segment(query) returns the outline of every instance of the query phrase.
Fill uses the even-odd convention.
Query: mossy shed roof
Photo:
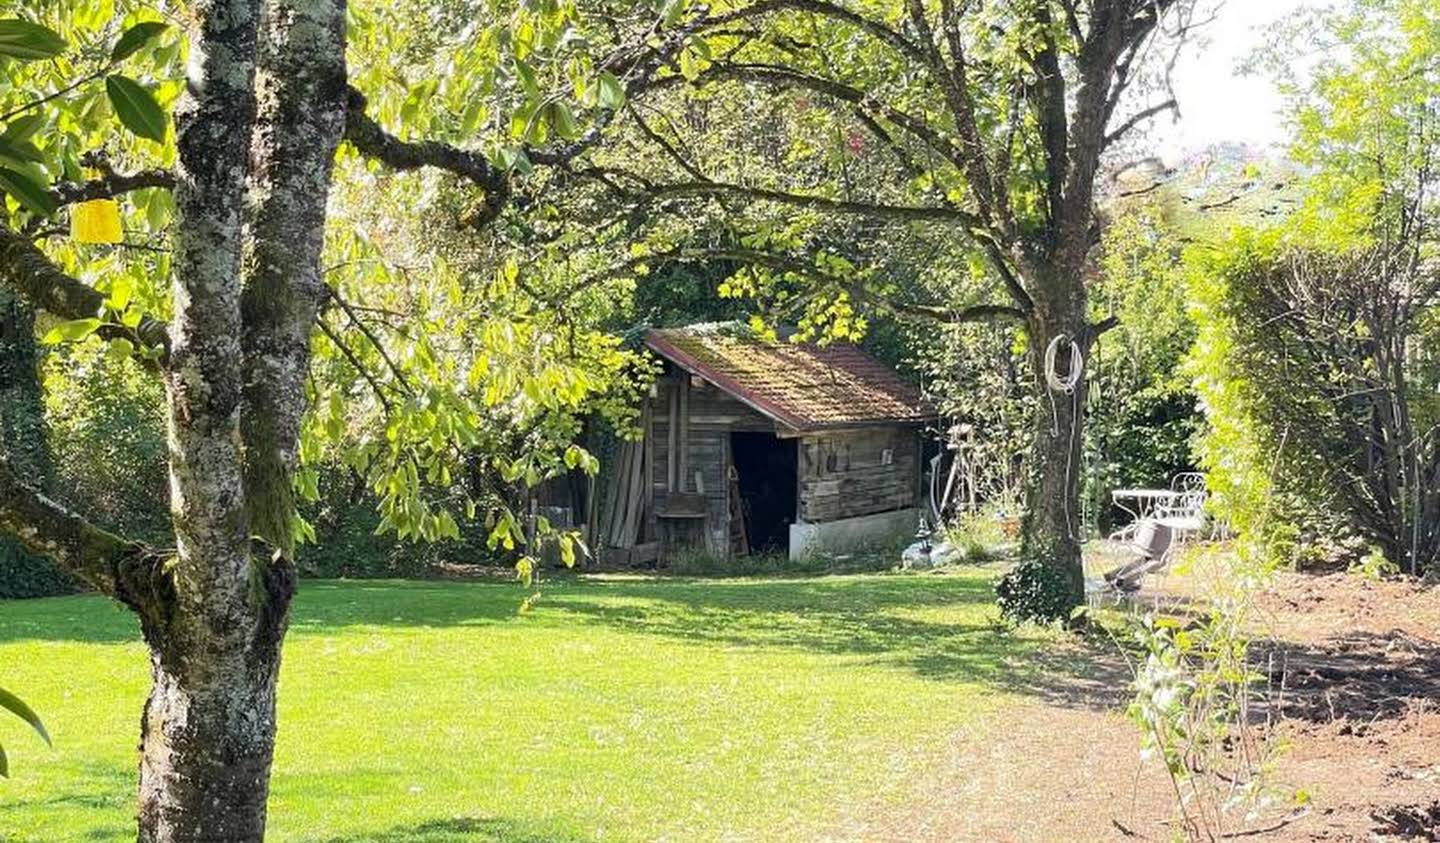
[[[932,405],[926,401],[918,388],[853,344],[838,341],[827,346],[763,338],[743,327],[730,325],[704,325],[673,329],[652,329],[645,334],[645,343],[652,351],[787,427],[799,431],[893,424],[918,424],[937,416]]]

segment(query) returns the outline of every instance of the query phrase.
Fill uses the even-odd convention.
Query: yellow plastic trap
[[[97,199],[76,204],[71,210],[71,233],[74,240],[84,243],[109,244],[122,242],[123,235],[119,207],[113,199]]]

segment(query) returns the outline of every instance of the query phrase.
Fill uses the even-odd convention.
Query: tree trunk
[[[333,0],[212,0],[191,49],[208,84],[191,85],[189,98],[176,113],[178,139],[176,300],[167,377],[170,408],[172,503],[178,551],[172,592],[144,619],[154,682],[143,723],[139,826],[140,843],[246,842],[263,840],[275,728],[276,682],[292,589],[293,470],[305,395],[309,337],[323,289],[319,274],[332,163],[345,126],[344,1]],[[276,550],[251,548],[252,537]]]
[[[1051,284],[1051,289],[1064,288],[1066,301],[1047,303],[1037,299],[1035,312],[1028,321],[1029,359],[1039,400],[1033,420],[1032,445],[1026,488],[1026,509],[1022,535],[1022,559],[1036,561],[1054,573],[1063,590],[1062,596],[1072,607],[1084,604],[1084,578],[1080,544],[1083,527],[1080,500],[1087,383],[1082,360],[1088,353],[1091,332],[1084,318],[1084,286]],[[1047,350],[1058,340],[1053,372],[1062,382],[1078,363],[1083,368],[1073,390],[1056,389],[1048,383]],[[1082,361],[1072,359],[1070,340],[1080,346]]]
[[[197,4],[191,19],[189,85],[175,112],[177,160],[173,295],[174,309],[165,374],[168,400],[171,509],[177,549],[168,593],[135,599],[152,653],[153,689],[144,714],[140,766],[138,834],[141,843],[262,840],[274,728],[275,649],[288,599],[270,600],[252,585],[270,569],[252,554],[246,518],[240,416],[243,379],[240,306],[244,199],[256,105],[253,85],[260,0],[209,0]]]
[[[280,648],[293,577],[287,566],[275,569],[251,637],[230,634],[187,641],[174,634],[146,637],[151,639],[152,688],[142,718],[138,840],[142,843],[191,843],[205,841],[246,843],[264,840],[269,782],[276,730],[276,683],[280,662]]]

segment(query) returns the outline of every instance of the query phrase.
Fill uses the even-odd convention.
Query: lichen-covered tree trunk
[[[290,487],[304,398],[309,336],[321,290],[319,265],[332,163],[344,126],[345,84],[342,0],[213,0],[195,5],[190,88],[176,115],[177,163],[174,310],[166,375],[169,404],[172,505],[177,551],[170,588],[142,612],[154,683],[146,706],[141,747],[139,837],[143,843],[262,840],[275,735],[275,689],[294,578],[290,557],[293,504]],[[252,536],[278,550],[274,554],[251,546]]]
[[[246,483],[251,531],[291,557],[294,504],[292,485],[301,420],[306,406],[305,379],[309,364],[309,344],[317,310],[325,292],[321,269],[327,203],[335,154],[346,127],[345,0],[270,0],[262,31],[257,91],[261,105],[254,135],[244,292],[242,300],[243,350],[247,366],[242,431],[246,447]]]
[[[229,635],[203,631],[181,638],[172,630],[158,636],[146,629],[151,648],[152,684],[142,721],[138,824],[140,843],[187,843],[191,841],[261,841],[265,834],[270,773],[276,728],[276,684],[285,610],[294,581],[288,569],[272,568],[260,593],[258,612],[236,620],[243,625]]]
[[[273,695],[262,690],[274,668],[260,651],[246,657],[252,641],[266,633],[257,628],[257,606],[248,582],[254,573],[245,510],[239,419],[243,378],[240,313],[242,230],[249,138],[255,112],[253,84],[260,0],[208,0],[193,7],[188,91],[176,108],[177,170],[171,346],[165,372],[169,410],[171,506],[177,552],[173,568],[173,596],[145,629],[155,680],[142,725],[138,835],[142,843],[197,840],[259,840],[263,834],[265,787],[273,743]]]

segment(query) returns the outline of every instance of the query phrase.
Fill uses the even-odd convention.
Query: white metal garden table
[[[1173,504],[1181,493],[1170,489],[1125,488],[1112,490],[1112,502],[1132,517],[1132,523],[1116,532],[1116,537],[1123,537],[1144,519],[1152,517],[1158,508]]]

